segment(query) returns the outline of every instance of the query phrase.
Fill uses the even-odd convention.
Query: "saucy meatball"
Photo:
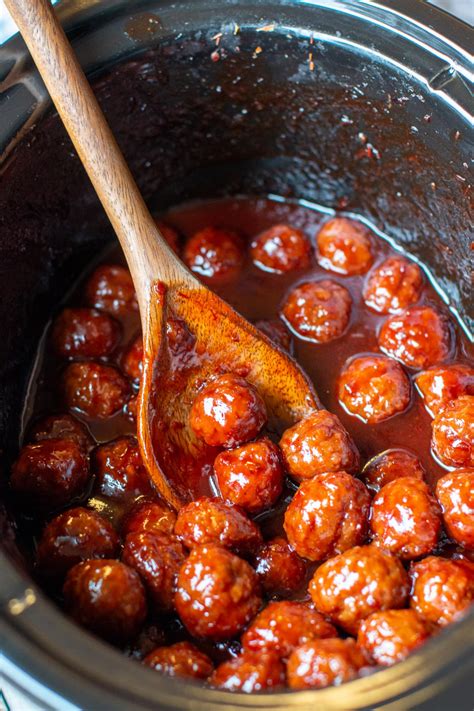
[[[218,544],[223,547],[231,549],[240,554],[247,554],[256,550],[262,543],[261,533],[257,525],[238,507],[224,502],[218,498],[202,497],[182,507],[178,513],[175,528],[175,533],[185,546],[190,549],[205,544]]]
[[[137,383],[140,381],[143,368],[143,340],[140,334],[134,339],[127,349],[122,359],[122,368],[125,374],[133,381]]]
[[[313,561],[324,560],[364,542],[367,534],[370,505],[370,494],[362,482],[343,471],[330,473],[319,474],[301,484],[285,512],[284,528],[291,545],[299,555]]]
[[[130,395],[130,387],[128,382],[124,377],[115,367],[93,362],[75,362],[68,365],[63,376],[63,391],[66,404],[68,408],[78,410],[91,418],[102,419],[108,418],[123,408]]]
[[[407,477],[402,477],[385,485],[374,498],[372,506],[371,525],[374,543],[402,558],[408,560],[420,557],[431,552],[436,545],[441,531],[441,521],[440,510],[436,500],[431,494],[425,482],[419,479]]]
[[[88,559],[103,558],[112,558],[116,555],[119,544],[119,539],[112,525],[94,511],[81,507],[66,510],[48,523],[43,532],[37,547],[37,565],[43,575],[55,577],[61,577],[73,566],[80,562]]]
[[[367,462],[362,471],[362,475],[365,483],[368,489],[374,492],[378,492],[382,487],[391,482],[402,477],[408,477],[423,480],[425,473],[424,467],[417,456],[408,450],[394,448],[385,451],[377,455]]]
[[[137,531],[128,534],[125,540],[122,555],[122,561],[131,568],[135,569],[140,575],[150,598],[158,612],[167,612],[174,609],[174,598],[177,577],[181,566],[186,558],[186,553],[181,543],[170,536],[163,534],[158,534],[145,531]]]
[[[236,449],[223,452],[218,455],[214,463],[214,467],[220,491],[224,499],[241,506],[245,510],[251,513],[257,513],[271,507],[282,493],[284,474],[279,449],[272,441],[265,437],[259,440],[242,446]]]
[[[344,470],[350,473],[357,471],[359,464],[359,456],[356,446],[336,415],[324,410],[314,412],[284,432],[279,443],[285,464],[290,475],[298,481],[311,478],[317,474]]]
[[[250,249],[251,257],[255,265],[266,271],[281,274],[294,270],[307,268],[310,264],[311,256],[311,246],[309,241],[302,231],[289,225],[278,224],[263,232],[252,241]]]
[[[347,218],[337,217],[328,221],[322,226],[317,235],[318,263],[325,269],[346,275],[362,274],[368,271],[373,261],[369,231],[362,224]]]
[[[254,653],[246,651],[236,657],[220,664],[210,678],[209,683],[212,687],[232,691],[237,691],[245,693],[250,693],[278,688],[285,685],[285,667],[277,655],[266,653]]]
[[[138,310],[138,305],[135,291],[131,275],[127,269],[118,265],[100,265],[93,273],[90,277],[85,287],[85,297],[87,304],[91,306],[113,314],[122,315]]]
[[[126,515],[122,525],[122,534],[124,537],[130,533],[135,532],[147,532],[157,534],[164,534],[173,535],[176,518],[175,512],[161,502],[147,498],[142,498],[137,501]]]
[[[257,612],[261,605],[261,594],[257,575],[248,563],[229,551],[217,545],[195,547],[181,568],[178,578],[175,600],[176,609],[184,625],[193,636],[219,640],[229,639],[240,633]]]
[[[368,277],[363,292],[364,301],[370,308],[379,313],[383,314],[400,312],[418,301],[423,282],[422,272],[416,263],[399,256],[394,256],[388,258],[371,272]]]
[[[64,599],[67,610],[78,623],[111,642],[121,644],[134,638],[138,633],[145,619],[147,611],[145,592],[138,574],[133,570],[117,560],[102,559],[104,560],[90,560],[79,563],[69,570],[63,589]]]
[[[363,652],[353,639],[344,639],[333,638],[312,641],[299,646],[290,656],[287,666],[287,678],[288,686],[294,690],[309,688],[323,688],[333,685],[339,685],[344,682],[357,678],[360,669],[368,664]]]
[[[292,344],[291,335],[284,323],[278,319],[272,320],[262,320],[256,321],[255,326],[275,344],[283,350],[290,352],[292,348]]]
[[[316,609],[351,634],[356,634],[361,621],[376,611],[404,607],[410,590],[408,576],[400,561],[393,555],[372,545],[355,547],[323,563],[316,571],[309,585],[309,591]]]
[[[187,242],[184,249],[184,261],[187,266],[204,281],[210,284],[224,282],[235,279],[239,274],[244,263],[245,255],[242,241],[238,235],[233,231],[211,227],[207,227],[194,234]]]
[[[210,446],[221,446],[227,448],[236,447],[256,437],[267,420],[265,403],[255,388],[243,378],[232,374],[224,374],[216,378],[206,385],[198,394],[193,403],[190,414],[190,425],[196,436],[204,441]]]
[[[181,677],[207,680],[214,668],[211,659],[194,645],[187,641],[179,642],[167,647],[165,646],[159,647],[150,652],[143,660],[144,665],[167,676],[174,677]]]
[[[265,609],[260,612],[250,625],[242,637],[242,644],[245,650],[250,650],[254,652],[275,652],[282,658],[288,657],[295,648],[308,641],[320,638],[337,636],[337,632],[331,623],[327,622],[321,614],[304,603],[295,601],[278,601],[269,603]]]
[[[434,367],[420,373],[416,376],[415,383],[418,390],[424,401],[426,409],[433,418],[452,401],[463,395],[474,395],[474,371],[470,366],[461,364],[450,364],[450,365]]]
[[[28,504],[47,510],[52,510],[66,505],[83,493],[90,477],[90,471],[88,458],[84,451],[73,440],[57,439],[46,439],[34,444],[24,446],[12,468],[10,483],[13,490],[23,498]]]
[[[394,315],[385,321],[379,333],[378,340],[380,348],[388,355],[400,360],[405,366],[417,369],[423,369],[441,362],[447,358],[451,351],[451,332],[446,318],[430,306],[416,306],[408,308],[398,315]]]
[[[283,537],[277,537],[263,544],[254,556],[253,563],[263,589],[270,595],[285,595],[299,590],[304,584],[306,577],[306,565]]]
[[[281,309],[281,316],[290,328],[302,339],[317,343],[327,343],[342,336],[348,325],[352,306],[352,299],[347,289],[334,281],[325,280],[305,282],[292,289],[286,298]]]
[[[468,609],[474,600],[474,563],[464,559],[448,559],[440,557],[430,556],[413,564],[410,569],[410,574],[412,581],[412,591],[409,606],[428,622],[443,627],[460,618]]]
[[[98,447],[93,454],[93,467],[95,474],[95,481],[94,492],[118,500],[128,499],[151,493],[152,487],[140,454],[137,441],[132,437],[123,436]]]
[[[35,442],[51,439],[59,439],[70,440],[74,442],[84,451],[88,453],[96,445],[86,426],[70,414],[63,414],[61,415],[53,415],[42,419],[35,425],[30,434],[30,439]]]
[[[358,357],[350,360],[345,366],[340,376],[338,386],[338,393],[340,402],[349,413],[370,424],[375,424],[404,411],[409,406],[411,393],[410,382],[401,365],[397,362],[384,356],[375,355]]]
[[[95,309],[79,308],[72,309],[68,308],[63,310],[54,323],[52,334],[52,340],[55,351],[60,356],[66,358],[98,358],[108,356],[117,346],[120,334],[120,326],[112,317]]]
[[[414,610],[409,609],[377,611],[361,622],[358,633],[357,642],[367,656],[375,664],[383,666],[390,666],[404,659],[413,651],[422,645],[429,638],[429,631],[427,625]]]
[[[454,540],[466,548],[474,550],[474,468],[469,469],[460,469],[446,474],[438,480],[436,488],[436,495],[442,508],[444,523],[448,535]]]
[[[434,451],[443,464],[454,467],[474,467],[474,395],[464,395],[451,402],[437,414],[432,423],[432,446]]]

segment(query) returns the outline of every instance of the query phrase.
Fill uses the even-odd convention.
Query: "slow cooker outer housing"
[[[474,321],[470,276],[472,149],[472,78],[467,48],[472,45],[472,30],[439,11],[412,1],[376,3],[364,0],[244,2],[201,0],[146,2],[66,0],[58,9],[83,64],[94,80],[97,94],[147,200],[157,209],[184,199],[239,193],[273,194],[312,201],[360,214],[427,264],[469,329]],[[0,181],[0,444],[5,477],[25,419],[22,406],[38,340],[58,301],[98,249],[113,235],[19,37],[0,49],[0,149],[3,153]],[[338,688],[294,694],[230,695],[158,676],[134,664],[72,624],[33,584],[9,515],[0,511],[3,550],[0,554],[0,635],[9,670],[19,667],[41,684],[35,693],[48,705],[46,686],[80,707],[90,709],[127,708],[314,708],[329,709],[390,708],[471,709],[474,665],[474,615],[448,629],[403,663]],[[5,508],[10,504],[4,484]]]

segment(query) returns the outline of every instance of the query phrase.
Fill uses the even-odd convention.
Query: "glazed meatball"
[[[131,568],[135,569],[139,573],[147,591],[150,599],[159,613],[173,611],[177,577],[181,566],[186,558],[186,553],[181,543],[170,536],[163,534],[157,534],[145,531],[137,531],[128,534],[125,540],[122,555],[122,561]]]
[[[339,420],[337,416],[325,410],[319,410],[311,414],[284,432],[280,441],[280,446],[285,464],[290,475],[298,481],[311,478],[317,474],[344,470],[350,473],[357,471],[359,464],[359,454],[353,441]]]
[[[143,368],[143,340],[140,334],[134,339],[127,349],[122,359],[122,368],[124,372],[130,379],[136,383],[140,382]]]
[[[324,560],[364,542],[367,534],[370,505],[370,494],[362,482],[343,471],[330,473],[319,474],[301,484],[285,512],[284,526],[289,542],[299,555],[313,561]]]
[[[466,548],[474,551],[474,468],[469,469],[461,469],[446,474],[438,480],[436,488],[436,495],[442,508],[444,523],[448,535],[454,540]]]
[[[256,652],[273,652],[282,658],[288,657],[294,649],[310,640],[337,636],[337,632],[331,623],[327,622],[321,614],[310,607],[305,603],[294,601],[278,601],[269,603],[265,609],[254,619],[242,637],[242,644],[245,650]]]
[[[123,436],[97,447],[93,455],[93,467],[95,474],[95,493],[117,500],[124,500],[152,493],[152,487],[141,457],[137,441],[132,437]]]
[[[137,311],[138,307],[134,286],[130,273],[126,268],[118,265],[100,265],[93,273],[89,279],[85,287],[85,298],[88,305],[109,312],[113,314],[124,315],[130,312]]]
[[[373,261],[369,232],[363,225],[353,220],[341,217],[337,217],[326,222],[319,231],[317,235],[318,263],[325,269],[347,275],[362,274],[368,271]]]
[[[409,583],[407,574],[401,563],[395,556],[374,546],[355,547],[323,563],[316,571],[309,587],[310,594],[317,609],[351,634],[356,634],[361,621],[376,611],[404,607],[408,596]]]
[[[224,499],[240,506],[245,510],[251,513],[257,513],[269,508],[273,505],[282,493],[284,474],[279,448],[267,437],[232,450],[225,451],[218,455],[214,463],[214,467],[220,491]]]
[[[257,575],[248,563],[229,551],[217,545],[195,547],[181,568],[178,578],[175,606],[184,625],[193,636],[219,640],[229,639],[240,633],[257,612],[261,604],[261,594]]]
[[[368,665],[365,655],[353,639],[344,639],[332,638],[308,642],[295,649],[288,660],[287,671],[287,681],[290,688],[295,690],[309,688],[323,688],[349,681],[357,677],[361,668]]]
[[[238,235],[233,231],[211,227],[207,227],[194,234],[185,245],[184,254],[184,261],[187,266],[204,281],[210,284],[226,282],[235,279],[239,274],[243,266],[245,255],[242,241]]]
[[[108,418],[123,408],[130,395],[130,387],[128,382],[115,367],[93,362],[75,362],[68,365],[63,376],[63,389],[65,401],[68,408],[76,409],[91,418],[102,419]]]
[[[246,651],[236,657],[220,664],[210,678],[209,683],[212,687],[232,691],[237,691],[245,693],[251,693],[272,690],[285,685],[285,667],[277,655],[266,653],[255,653]]]
[[[17,460],[13,465],[10,482],[12,489],[18,494],[30,505],[46,510],[52,510],[66,505],[79,496],[83,494],[90,477],[90,471],[88,458],[84,451],[73,440],[57,439],[47,439],[36,443],[23,447]]]
[[[380,314],[398,313],[417,302],[419,297],[423,282],[422,272],[417,264],[402,257],[392,255],[370,273],[366,282],[363,294],[365,303],[372,309]]]
[[[38,442],[50,439],[61,439],[70,440],[76,443],[81,449],[87,453],[96,445],[86,426],[70,414],[63,414],[61,415],[54,415],[44,418],[37,423],[31,431],[30,438],[33,442]]]
[[[175,528],[175,533],[185,546],[190,549],[205,544],[217,544],[225,548],[229,548],[240,554],[248,554],[253,552],[262,544],[262,537],[258,526],[238,507],[224,502],[218,498],[202,497],[182,507],[178,513]]]
[[[176,254],[179,254],[179,250],[180,244],[179,235],[176,229],[167,224],[161,220],[155,219],[155,222],[158,228],[165,240],[171,248]]]
[[[176,518],[175,512],[161,502],[147,498],[143,498],[138,500],[127,514],[122,524],[122,534],[124,537],[133,532],[147,532],[157,534],[162,534],[173,535]]]
[[[362,475],[365,483],[368,489],[376,493],[384,486],[390,482],[403,477],[408,477],[423,480],[425,473],[423,466],[417,456],[408,450],[394,448],[387,450],[377,455],[367,462],[362,471]]]
[[[69,570],[63,589],[64,599],[67,610],[77,622],[110,642],[121,644],[134,638],[138,633],[145,619],[147,611],[145,592],[138,574],[119,561],[105,559],[103,560],[90,560],[79,563]]]
[[[209,657],[201,651],[194,645],[186,641],[179,642],[167,647],[163,646],[155,649],[146,656],[143,661],[144,665],[167,676],[174,677],[182,677],[206,680],[213,671],[213,664]]]
[[[251,257],[255,265],[266,271],[279,274],[287,273],[294,270],[307,268],[310,264],[311,258],[311,244],[302,231],[288,225],[280,224],[274,226],[258,235],[251,243]]]
[[[463,395],[474,395],[474,371],[470,366],[461,364],[454,364],[450,365],[433,367],[416,375],[415,383],[418,390],[424,401],[426,409],[433,418],[452,401]]]
[[[410,571],[412,582],[412,592],[409,606],[429,623],[443,627],[463,616],[474,601],[474,563],[464,559],[448,559],[440,557],[430,556],[412,565]]]
[[[104,558],[112,558],[116,555],[119,544],[119,539],[112,525],[94,511],[81,507],[66,510],[48,523],[43,532],[37,547],[37,564],[42,574],[57,578],[65,575],[68,570],[79,562],[89,559]]]
[[[345,366],[340,376],[338,386],[338,393],[340,402],[349,413],[370,424],[375,424],[404,411],[409,406],[411,393],[410,382],[401,365],[397,362],[384,356],[375,355],[358,357],[350,360]]]
[[[254,557],[253,563],[263,589],[270,595],[286,595],[298,591],[304,584],[306,577],[306,565],[283,537],[277,537],[263,544]]]
[[[221,446],[227,448],[236,447],[256,437],[265,423],[267,418],[265,404],[256,389],[244,379],[232,374],[224,374],[216,378],[206,385],[198,394],[193,403],[190,414],[190,425],[196,436],[204,441],[210,446]]]
[[[56,353],[63,358],[98,358],[108,356],[116,347],[120,336],[120,326],[112,317],[94,309],[78,308],[72,309],[68,308],[63,310],[54,323],[52,334],[52,341]]]
[[[383,666],[390,666],[404,659],[413,651],[422,645],[429,638],[429,631],[427,625],[414,610],[409,609],[377,611],[361,622],[358,633],[357,642],[367,656],[375,664]]]
[[[379,333],[378,341],[380,347],[386,354],[399,360],[408,367],[419,369],[423,369],[441,362],[447,358],[451,351],[451,333],[447,319],[430,306],[416,306],[408,308],[399,315],[395,315],[386,320]]]
[[[352,299],[347,289],[339,284],[331,280],[319,280],[321,281],[305,282],[292,289],[286,298],[281,309],[281,316],[290,328],[302,339],[316,343],[327,343],[342,336],[348,325],[352,306]]]
[[[283,350],[290,352],[292,349],[292,345],[291,334],[281,320],[276,319],[274,320],[260,320],[255,323],[255,326],[275,344]]]
[[[474,395],[464,395],[451,402],[441,411],[437,414],[432,423],[432,448],[443,464],[454,467],[474,467]]]

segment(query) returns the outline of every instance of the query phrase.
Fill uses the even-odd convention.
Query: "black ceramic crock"
[[[427,264],[444,294],[469,331],[474,321],[470,265],[472,221],[470,197],[473,138],[472,60],[473,32],[466,25],[416,0],[285,0],[160,0],[64,0],[57,9],[144,194],[153,207],[163,207],[179,200],[235,193],[272,194],[311,201],[361,214]],[[448,628],[405,662],[340,687],[310,692],[249,696],[213,691],[148,672],[72,624],[31,582],[12,520],[1,508],[2,547],[0,551],[0,639],[5,677],[47,708],[124,709],[367,709],[369,708],[472,711],[474,663],[474,615]],[[20,442],[25,413],[22,408],[39,337],[56,304],[86,264],[113,235],[21,41],[17,36],[0,49],[0,451],[3,479],[0,497],[8,504],[7,470]]]

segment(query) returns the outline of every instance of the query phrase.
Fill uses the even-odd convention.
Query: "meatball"
[[[109,312],[113,314],[122,315],[138,310],[138,305],[131,275],[127,269],[118,265],[100,265],[93,273],[89,279],[85,287],[85,299],[88,305]]]
[[[245,255],[242,241],[236,233],[230,230],[208,227],[195,233],[188,241],[185,246],[183,259],[187,266],[204,281],[210,284],[226,282],[233,280],[238,276],[244,263]]]
[[[430,306],[415,306],[408,308],[400,314],[392,316],[384,322],[378,336],[378,342],[380,347],[386,354],[399,360],[408,367],[422,369],[436,364],[446,359],[451,351],[451,333],[447,319]]]
[[[281,316],[290,328],[302,339],[317,343],[327,343],[342,336],[348,325],[352,306],[352,299],[347,289],[339,284],[331,280],[319,280],[321,281],[305,282],[293,288],[286,298],[281,309]]]
[[[130,387],[128,382],[115,367],[93,362],[76,362],[68,365],[63,375],[63,388],[65,401],[68,408],[76,409],[91,418],[104,419],[108,418],[123,408],[130,395]]]
[[[311,258],[311,246],[309,241],[302,231],[289,225],[278,224],[263,232],[252,241],[250,251],[254,264],[265,271],[281,274],[295,270],[307,268],[310,264]]]
[[[56,353],[63,358],[98,358],[107,356],[114,350],[118,343],[120,335],[120,326],[112,317],[94,309],[80,308],[72,309],[68,308],[63,310],[54,323],[52,334],[52,341]]]
[[[254,552],[262,543],[261,533],[257,525],[238,507],[224,502],[218,498],[202,497],[184,506],[178,513],[175,528],[175,533],[185,546],[191,549],[197,546],[208,544],[217,544],[225,548],[229,548],[240,554],[248,554]]]
[[[304,584],[306,577],[306,566],[303,560],[290,547],[285,539],[281,537],[277,537],[263,544],[254,557],[253,563],[263,589],[270,595],[285,595],[298,591]]]
[[[190,425],[196,436],[202,439],[210,446],[221,446],[227,448],[236,447],[256,437],[267,420],[265,403],[255,388],[243,378],[229,373],[219,376],[206,385],[198,394],[193,403],[190,414]]]
[[[245,510],[251,513],[257,513],[269,508],[273,505],[282,493],[284,475],[279,448],[266,437],[242,446],[236,449],[223,452],[218,455],[214,463],[214,468],[221,493],[224,499],[241,506]]]
[[[443,464],[454,467],[474,467],[474,395],[464,395],[451,402],[441,411],[437,414],[432,423],[432,448]]]
[[[374,546],[355,547],[323,563],[316,571],[309,585],[309,592],[317,609],[351,634],[356,634],[361,621],[376,611],[404,607],[410,590],[408,576],[400,561],[393,555]]]
[[[138,396],[132,396],[128,401],[124,407],[123,412],[126,418],[135,424],[137,420],[138,404]]]
[[[261,594],[257,575],[248,563],[229,551],[217,545],[195,547],[181,568],[178,578],[175,606],[184,625],[193,636],[219,640],[229,639],[240,633],[257,612],[261,605]]]
[[[340,402],[349,413],[370,424],[375,424],[404,411],[409,406],[411,393],[410,381],[399,363],[385,356],[372,355],[359,357],[350,360],[345,366],[340,376],[338,386],[338,394]]]
[[[373,261],[369,231],[362,224],[347,218],[337,217],[328,221],[322,226],[317,235],[318,263],[325,269],[347,275],[362,274],[367,272]]]
[[[389,449],[377,455],[367,462],[362,471],[364,481],[368,489],[374,492],[378,492],[381,488],[390,482],[402,477],[408,477],[423,480],[425,473],[423,466],[417,456],[408,450],[393,448],[395,449]]]
[[[93,467],[95,474],[94,492],[113,499],[120,500],[133,498],[152,493],[152,488],[148,475],[143,463],[139,449],[135,438],[124,436],[98,447],[93,454]]]
[[[317,474],[344,470],[350,473],[356,472],[359,466],[359,456],[356,446],[336,415],[324,410],[319,410],[311,414],[283,433],[280,442],[280,446],[285,464],[290,475],[298,481],[311,478]]]
[[[416,478],[402,477],[385,485],[374,498],[372,506],[371,525],[374,543],[406,560],[417,558],[431,552],[436,545],[441,531],[441,521],[440,510],[436,500],[431,494],[425,482]]]
[[[102,560],[90,560],[79,563],[69,570],[63,589],[64,598],[66,609],[78,623],[113,643],[122,644],[134,638],[138,633],[145,619],[147,612],[145,592],[137,573],[119,561],[104,559]]]
[[[362,482],[343,471],[330,473],[319,474],[301,484],[285,512],[284,526],[289,542],[299,555],[313,561],[324,560],[364,542],[367,534],[370,505],[370,494]]]
[[[124,354],[122,361],[122,368],[124,372],[130,379],[136,383],[139,383],[142,374],[143,366],[143,340],[141,335],[138,335],[131,343]]]
[[[323,688],[333,685],[339,685],[344,682],[357,678],[360,669],[368,664],[363,652],[353,639],[344,639],[332,638],[308,642],[295,649],[288,660],[287,669],[287,681],[290,688],[295,690],[310,688]]]
[[[125,540],[122,555],[122,561],[131,568],[135,569],[139,573],[147,591],[150,599],[159,613],[173,611],[177,577],[181,566],[186,558],[186,553],[181,543],[170,536],[163,534],[158,534],[145,531],[136,531],[128,534]]]
[[[166,505],[158,501],[148,498],[143,498],[138,500],[127,514],[122,524],[122,534],[124,537],[130,533],[135,532],[147,532],[157,534],[162,534],[173,535],[174,527],[176,520],[176,513]]]
[[[209,679],[209,683],[212,687],[232,691],[237,691],[245,693],[250,693],[267,690],[268,691],[285,685],[285,667],[277,655],[266,653],[262,654],[246,651],[236,657],[220,664]]]
[[[429,631],[427,625],[413,609],[397,609],[376,612],[361,622],[358,633],[357,642],[367,656],[375,664],[383,666],[389,666],[404,659],[413,651],[422,645],[429,638]]]
[[[96,445],[86,426],[70,414],[62,414],[49,416],[42,419],[35,425],[30,434],[30,439],[35,442],[51,439],[61,439],[70,440],[76,443],[81,449],[87,453]]]
[[[67,505],[74,499],[83,494],[90,477],[89,463],[87,455],[74,441],[63,439],[46,439],[34,444],[30,444],[22,448],[18,458],[12,468],[10,483],[13,490],[22,496],[28,504],[46,510],[52,510]]]
[[[363,292],[364,302],[373,310],[381,314],[398,313],[417,302],[420,294],[423,283],[422,273],[417,264],[402,257],[394,256],[388,258],[371,272],[368,277]]]
[[[68,570],[79,562],[89,559],[104,558],[112,558],[116,555],[119,544],[119,539],[112,525],[94,511],[81,507],[66,510],[48,523],[43,532],[37,547],[37,564],[42,574],[57,578],[65,575]]]
[[[165,240],[171,248],[178,255],[180,250],[179,235],[176,229],[167,224],[161,220],[155,219],[155,222],[158,228]]]
[[[426,409],[433,418],[452,401],[463,395],[474,395],[474,369],[467,365],[459,364],[452,364],[450,365],[434,367],[420,373],[416,376],[415,383],[418,390],[424,401]]]
[[[446,474],[438,480],[436,488],[436,495],[442,508],[444,523],[448,535],[454,540],[468,549],[474,550],[474,468],[469,469],[460,469]]]
[[[143,661],[144,665],[167,676],[200,679],[204,680],[208,678],[212,672],[214,667],[211,659],[194,645],[186,641],[179,642],[167,647],[163,646],[155,649],[146,656]]]
[[[292,344],[291,335],[287,328],[282,321],[278,319],[272,320],[260,320],[255,323],[255,326],[275,344],[283,350],[290,352],[292,349]]]
[[[316,639],[337,636],[337,632],[331,623],[327,622],[321,614],[304,603],[295,601],[278,601],[269,603],[265,609],[254,619],[242,637],[242,644],[245,650],[256,652],[275,652],[282,658],[288,657],[294,649],[308,641]]]
[[[443,627],[460,618],[468,609],[474,600],[474,563],[464,559],[448,559],[440,557],[430,556],[413,564],[410,569],[410,574],[412,581],[412,592],[409,606],[429,623]]]

